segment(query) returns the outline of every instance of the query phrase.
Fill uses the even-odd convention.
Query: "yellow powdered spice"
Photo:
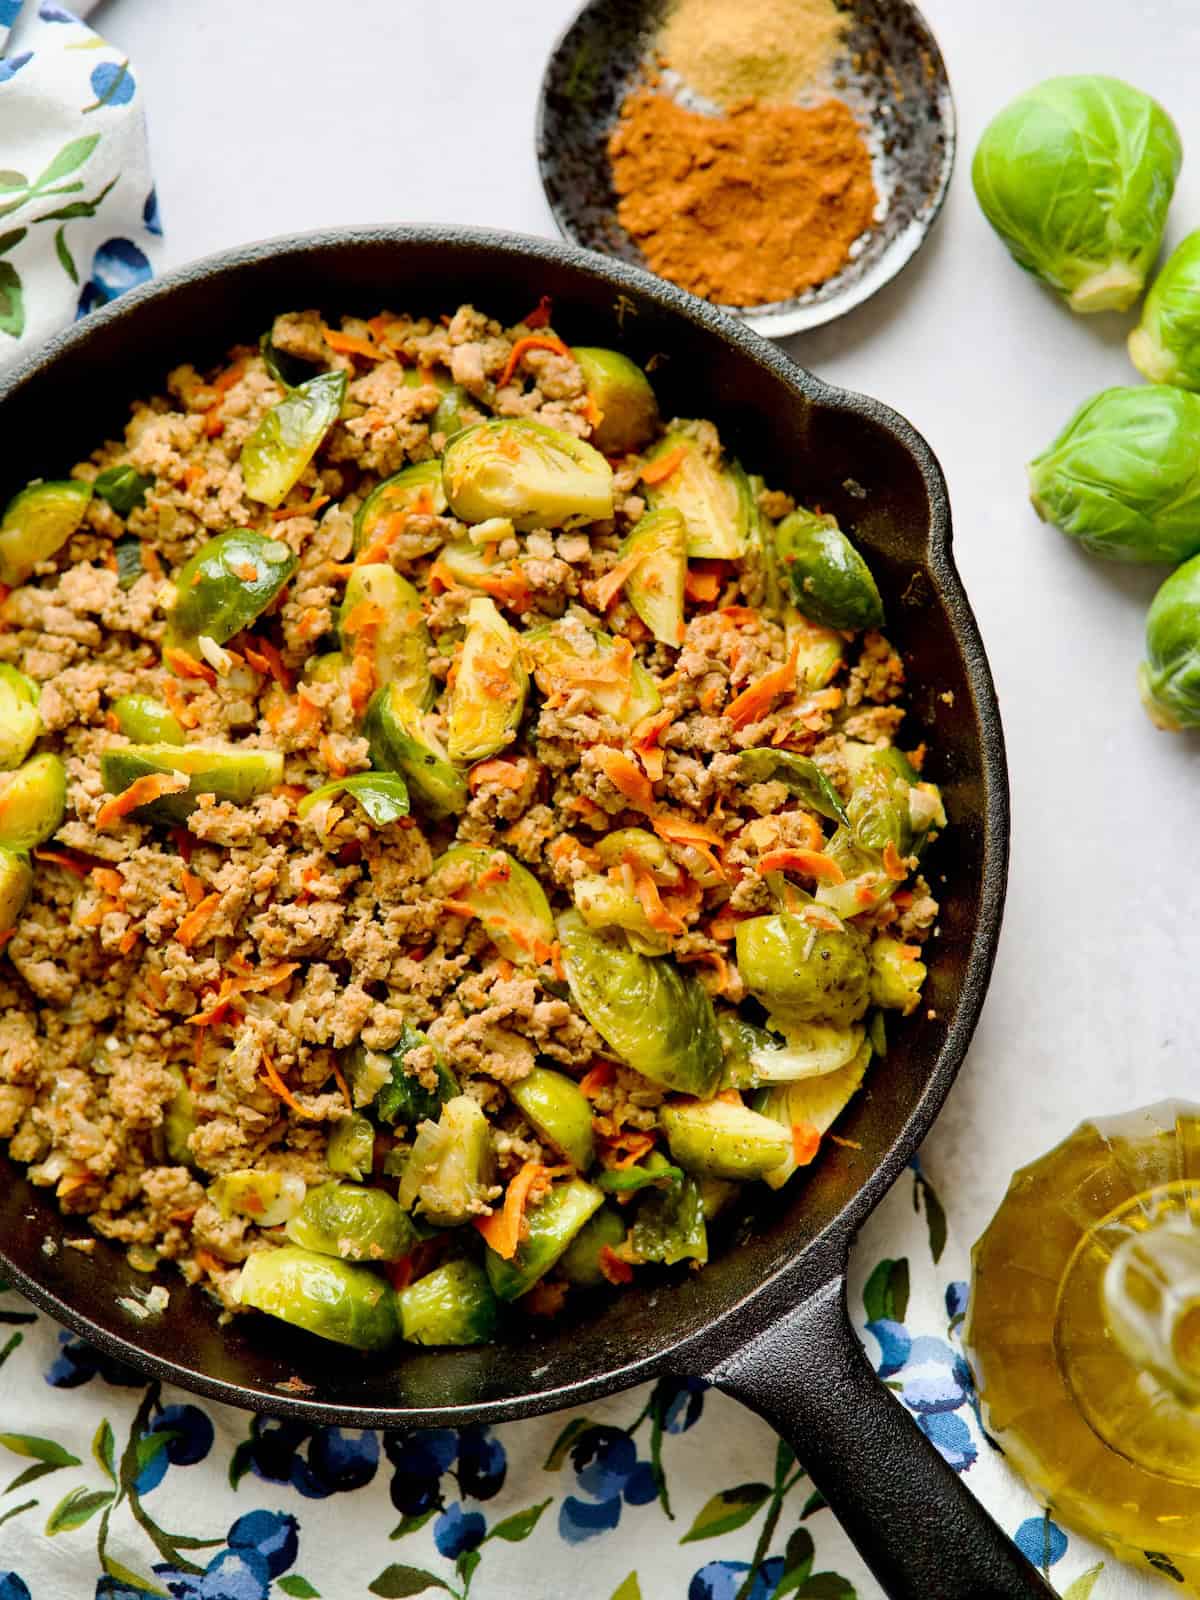
[[[806,87],[831,64],[843,37],[848,18],[829,0],[675,0],[657,44],[661,55],[692,89],[727,108],[742,99],[787,100]]]

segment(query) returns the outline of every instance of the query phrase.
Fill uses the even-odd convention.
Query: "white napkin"
[[[70,321],[152,276],[161,232],[148,155],[142,96],[135,72],[123,54],[56,0],[0,0],[0,291],[0,368],[10,364]],[[87,0],[78,10],[89,11],[96,0]]]

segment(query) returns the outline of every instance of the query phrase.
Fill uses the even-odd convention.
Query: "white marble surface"
[[[1012,772],[1014,827],[1012,873],[1004,938],[985,1014],[967,1065],[925,1153],[961,1236],[973,1237],[991,1213],[1013,1167],[1054,1142],[1081,1117],[1189,1091],[1197,1075],[1196,980],[1200,941],[1194,904],[1200,744],[1155,733],[1139,708],[1134,685],[1145,605],[1159,577],[1092,562],[1036,521],[1025,497],[1023,463],[1050,438],[1078,402],[1099,388],[1136,379],[1122,349],[1128,318],[1074,319],[1011,263],[977,211],[969,184],[969,158],[985,121],[1010,96],[1050,72],[1114,71],[1158,96],[1176,118],[1189,151],[1171,216],[1171,241],[1200,223],[1200,110],[1195,89],[1200,13],[1193,0],[926,0],[925,9],[946,55],[959,112],[960,158],[945,212],[923,251],[901,279],[841,322],[789,342],[794,356],[832,381],[882,396],[924,431],[944,465],[954,505],[957,557],[984,632],[1000,693]],[[575,0],[459,0],[450,7],[405,0],[105,0],[92,20],[136,62],[146,88],[170,264],[255,237],[351,221],[442,220],[553,233],[533,161],[533,109],[544,60]]]

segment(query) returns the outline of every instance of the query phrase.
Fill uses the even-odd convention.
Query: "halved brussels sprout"
[[[286,544],[249,530],[233,530],[206,542],[181,568],[175,580],[176,601],[170,615],[168,630],[170,643],[196,654],[198,638],[205,635],[220,645],[251,624],[268,608],[294,573],[299,561]]]
[[[683,516],[676,508],[665,506],[642,517],[620,546],[619,561],[634,563],[624,584],[624,593],[633,609],[658,641],[676,647],[682,643],[684,631],[684,592],[687,569],[687,533]]]
[[[26,854],[0,847],[0,934],[6,933],[15,926],[29,898],[33,886],[34,876],[31,864]]]
[[[872,942],[869,952],[870,967],[869,990],[872,1002],[881,1007],[899,1010],[906,1016],[916,1009],[928,970],[919,957],[919,948],[888,937],[878,937]]]
[[[601,875],[589,875],[577,879],[571,888],[576,909],[588,927],[596,929],[616,928],[624,931],[633,950],[648,956],[661,956],[670,949],[671,939],[653,927],[637,894],[620,882]]]
[[[475,544],[469,538],[451,541],[442,547],[439,557],[439,563],[457,583],[467,588],[484,589],[507,569],[497,561],[492,547]]]
[[[866,562],[839,527],[835,519],[799,508],[783,519],[776,528],[776,546],[784,575],[790,584],[795,604],[806,618],[833,629],[859,629],[881,627],[885,617],[879,592]]]
[[[217,800],[242,805],[282,784],[284,762],[282,752],[216,743],[209,745],[131,745],[107,750],[100,755],[100,775],[107,793],[119,796],[139,778],[152,774],[181,773],[189,779],[187,790],[161,797],[136,809],[132,814],[139,820],[173,823],[186,822],[203,794],[213,794]]]
[[[658,405],[651,385],[643,370],[626,356],[616,351],[597,347],[572,347],[571,354],[580,367],[587,392],[600,418],[592,427],[592,443],[607,456],[620,456],[641,449],[653,436],[659,424]]]
[[[144,505],[147,492],[154,484],[154,478],[141,474],[128,463],[107,468],[98,474],[92,485],[94,492],[106,501],[119,516],[126,519],[134,509],[139,509]]]
[[[44,753],[28,760],[13,772],[0,774],[0,846],[11,851],[30,850],[51,836],[62,824],[66,806],[66,772],[61,760],[56,754]]]
[[[341,647],[348,656],[369,641],[376,685],[396,683],[409,702],[425,711],[432,703],[435,691],[429,665],[433,647],[417,589],[386,563],[370,563],[355,567],[348,580],[336,619]]]
[[[409,814],[409,794],[403,779],[392,772],[372,772],[359,773],[332,781],[308,793],[297,805],[297,816],[303,820],[324,802],[347,795],[354,799],[372,824],[382,827]]]
[[[1163,108],[1135,87],[1109,76],[1053,77],[1010,102],[985,129],[975,153],[971,177],[981,209],[1019,264],[1049,285],[1077,312],[1126,309],[1136,301],[1157,255],[1182,154],[1178,133]]]
[[[723,1066],[723,1056],[711,1000],[699,981],[680,972],[670,958],[650,958],[634,952],[622,937],[589,930],[577,912],[568,912],[557,922],[563,961],[574,1003],[622,1060],[651,1080],[678,1091],[708,1099],[717,1089]]]
[[[708,1258],[708,1245],[702,1193],[695,1179],[687,1176],[682,1183],[663,1189],[649,1189],[638,1200],[636,1219],[630,1233],[630,1243],[637,1256],[643,1261],[672,1265],[688,1259],[704,1264]]]
[[[656,1150],[651,1150],[642,1160],[630,1166],[604,1169],[596,1176],[597,1185],[608,1195],[627,1198],[648,1187],[665,1187],[682,1182],[685,1176],[683,1169],[670,1163]]]
[[[871,1045],[865,1041],[851,1062],[837,1071],[764,1090],[755,1098],[754,1107],[763,1116],[772,1118],[789,1130],[798,1125],[811,1128],[819,1135],[824,1134],[833,1124],[861,1084],[872,1055]],[[764,1180],[773,1190],[782,1187],[799,1166],[792,1149],[781,1165],[764,1175]]]
[[[405,468],[378,484],[365,499],[354,516],[353,546],[356,551],[369,547],[392,516],[417,509],[436,515],[442,515],[448,507],[442,481],[442,468],[440,460],[432,459]]]
[[[242,1268],[237,1294],[242,1303],[331,1341],[363,1350],[383,1350],[395,1340],[398,1332],[395,1297],[385,1280],[367,1267],[353,1265],[294,1246],[252,1253]]]
[[[373,1167],[375,1132],[374,1126],[368,1118],[357,1112],[338,1119],[330,1134],[326,1151],[326,1164],[331,1172],[361,1182],[371,1174]]]
[[[651,875],[657,884],[668,886],[678,886],[684,877],[682,870],[674,860],[663,840],[644,829],[631,827],[614,830],[597,840],[595,848],[605,867],[621,866],[628,860]]]
[[[226,1218],[236,1214],[248,1217],[263,1227],[274,1227],[286,1222],[298,1212],[305,1200],[306,1186],[303,1178],[294,1173],[246,1167],[216,1177],[209,1187],[208,1196]]]
[[[0,520],[0,583],[13,587],[23,584],[38,564],[54,555],[80,526],[92,495],[92,485],[76,480],[34,482],[10,500]]]
[[[1184,563],[1161,585],[1149,609],[1145,629],[1146,658],[1139,668],[1138,684],[1144,706],[1154,725],[1168,732],[1200,727],[1200,555]]]
[[[560,527],[610,519],[613,514],[612,470],[596,448],[569,434],[526,418],[498,418],[461,431],[448,443],[443,459],[443,482],[451,510],[461,519],[473,524],[497,517],[509,518],[518,531]]]
[[[812,1023],[789,1023],[784,1027],[784,1042],[769,1031],[755,1026],[734,1014],[724,1013],[719,1022],[726,1061],[723,1083],[741,1089],[776,1083],[790,1082],[839,1070],[857,1055],[863,1041],[864,1029],[857,1025],[841,1028]]]
[[[744,920],[737,925],[736,942],[738,968],[747,989],[782,1023],[822,1022],[845,1027],[860,1018],[868,1005],[868,963],[861,938],[848,927],[836,932],[815,928],[797,914],[783,913]]]
[[[120,697],[113,703],[112,710],[120,732],[134,744],[181,745],[185,744],[185,733],[178,719],[162,702],[147,694],[128,694]]]
[[[42,724],[38,708],[40,693],[36,685],[16,668],[7,663],[0,663],[0,770],[10,770],[19,766],[25,759],[40,733]]]
[[[484,408],[461,384],[452,383],[443,392],[430,423],[431,432],[440,433],[447,442],[464,428],[470,425],[476,415]]]
[[[584,1288],[600,1286],[607,1281],[600,1265],[601,1251],[607,1248],[615,1250],[626,1238],[626,1225],[618,1211],[606,1203],[594,1213],[575,1236],[559,1259],[558,1268],[561,1275],[571,1285]]]
[[[243,446],[240,463],[246,496],[270,507],[277,507],[295,485],[340,414],[348,383],[345,372],[323,372],[292,389],[264,416]]]
[[[162,1131],[165,1154],[168,1161],[181,1166],[194,1165],[190,1141],[197,1124],[194,1097],[182,1069],[176,1066],[169,1069],[177,1085],[174,1095],[163,1109]]]
[[[590,1104],[575,1082],[563,1073],[536,1066],[522,1079],[508,1085],[509,1095],[542,1141],[564,1155],[582,1173],[592,1164],[595,1148]]]
[[[528,688],[528,675],[521,658],[520,640],[490,599],[481,597],[471,600],[467,614],[467,630],[450,693],[447,748],[452,761],[474,763],[503,750],[514,739],[523,714]]]
[[[494,1292],[502,1302],[513,1301],[528,1292],[560,1258],[589,1219],[604,1204],[604,1195],[599,1189],[578,1177],[568,1182],[554,1185],[540,1204],[529,1208],[525,1214],[527,1229],[511,1259],[505,1259],[489,1247],[485,1255],[486,1270]]]
[[[286,1235],[295,1244],[318,1253],[353,1261],[376,1262],[397,1260],[409,1253],[416,1241],[413,1224],[394,1198],[382,1189],[364,1187],[352,1183],[332,1181],[309,1191],[299,1209],[287,1220]]]
[[[469,801],[469,788],[461,773],[453,767],[426,714],[412,705],[397,682],[382,687],[370,701],[362,729],[369,742],[371,758],[374,766],[403,775],[415,797],[430,815],[438,819],[463,812]]]
[[[469,904],[501,954],[521,966],[548,961],[556,930],[549,903],[538,879],[515,859],[503,851],[463,844],[453,846],[434,863],[427,887],[431,893]]]
[[[808,808],[829,819],[848,824],[846,808],[837,792],[816,763],[809,757],[774,748],[765,747],[739,752],[739,765],[742,778],[749,783],[781,781],[790,793],[803,800]]]
[[[429,1046],[429,1041],[422,1032],[405,1024],[399,1039],[388,1052],[373,1052],[358,1043],[343,1060],[355,1108],[371,1107],[379,1122],[412,1126],[421,1121],[437,1117],[443,1104],[459,1094],[458,1082],[435,1051],[433,1069],[437,1079],[433,1087],[427,1087],[415,1073],[408,1070],[408,1057],[415,1051]]]
[[[591,648],[586,654],[581,648],[581,629],[559,623],[536,625],[523,635],[522,646],[532,663],[535,681],[543,694],[550,695],[568,690],[585,690],[595,709],[628,728],[661,708],[661,698],[653,678],[629,649],[626,641],[618,641],[598,630],[585,629]]]
[[[1139,325],[1128,335],[1128,352],[1135,367],[1150,381],[1191,390],[1200,389],[1200,229],[1188,235],[1172,253],[1154,281],[1144,301]]]
[[[1030,494],[1035,512],[1096,555],[1126,562],[1181,562],[1200,550],[1200,395],[1166,385],[1109,388],[1082,405],[1051,445],[1028,464]]]
[[[891,758],[891,751],[872,752],[854,777],[847,807],[847,822],[856,844],[869,852],[882,852],[890,842],[902,858],[912,847],[913,831],[910,798],[913,786]]]
[[[397,1303],[402,1337],[408,1342],[426,1346],[459,1347],[490,1343],[495,1336],[499,1319],[499,1305],[483,1267],[467,1258],[449,1261],[397,1293]]]
[[[646,465],[650,470],[645,487],[646,501],[652,510],[672,506],[685,518],[687,541],[686,553],[689,558],[739,559],[745,552],[751,524],[757,510],[747,477],[738,463],[731,458],[718,463],[705,453],[697,439],[686,433],[671,431],[646,455]],[[675,465],[660,479],[655,474],[656,464],[666,468],[669,459]]]
[[[438,1122],[421,1122],[398,1189],[400,1204],[406,1211],[415,1209],[439,1226],[453,1226],[470,1220],[486,1200],[493,1179],[494,1159],[489,1125],[478,1103],[464,1094],[444,1102]]]
[[[775,1122],[740,1105],[716,1100],[667,1103],[660,1110],[660,1120],[666,1133],[671,1155],[684,1169],[694,1175],[740,1181],[758,1179],[785,1160],[791,1148],[791,1137]]]
[[[823,626],[811,620],[790,605],[785,607],[783,617],[788,651],[795,653],[797,661],[797,682],[810,691],[822,689],[830,683],[844,662],[845,640],[836,629]]]

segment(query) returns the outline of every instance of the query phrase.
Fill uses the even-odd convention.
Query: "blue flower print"
[[[150,263],[142,251],[128,239],[114,238],[107,241],[98,248],[93,258],[90,275],[82,290],[76,317],[81,317],[94,308],[108,303],[127,290],[149,280],[153,276]]]
[[[369,1430],[358,1432],[331,1427],[313,1428],[294,1422],[257,1416],[252,1420],[250,1437],[236,1448],[232,1471],[235,1482],[248,1468],[262,1480],[289,1484],[307,1499],[321,1499],[336,1493],[362,1488],[374,1478],[379,1462],[379,1437]]]
[[[739,1594],[751,1565],[743,1561],[713,1561],[701,1568],[694,1574],[687,1592],[687,1600],[734,1600]],[[764,1561],[747,1593],[746,1600],[768,1600],[784,1574],[785,1562],[781,1556]]]
[[[0,28],[9,29],[15,24],[23,5],[23,0],[0,0]]]
[[[457,1473],[459,1487],[463,1495],[480,1500],[492,1498],[503,1487],[507,1470],[506,1454],[501,1443],[486,1425],[473,1425],[459,1431],[457,1445],[458,1468]]]
[[[944,1341],[933,1337],[924,1336],[912,1341],[902,1372],[903,1381],[902,1398],[909,1409],[920,1414],[957,1410],[966,1400],[972,1387],[970,1372],[963,1358]]]
[[[97,104],[119,106],[132,100],[136,87],[135,80],[126,63],[102,62],[94,68],[90,77],[91,87],[97,98]]]
[[[298,1522],[287,1513],[258,1510],[239,1518],[227,1532],[227,1547],[217,1552],[201,1575],[183,1573],[168,1565],[157,1565],[154,1570],[174,1600],[269,1600],[272,1581],[293,1565],[298,1553]],[[97,1599],[131,1600],[138,1594],[121,1585],[110,1590],[97,1586]]]
[[[33,53],[28,51],[11,57],[0,59],[0,85],[8,81],[32,59]]]
[[[214,1439],[213,1425],[205,1413],[193,1405],[171,1405],[159,1411],[150,1427],[142,1437],[144,1441],[152,1440],[155,1435],[168,1435],[165,1445],[147,1459],[136,1480],[136,1488],[139,1495],[146,1495],[160,1484],[167,1471],[168,1465],[183,1466],[193,1465],[203,1460],[210,1452]]]
[[[13,1571],[0,1574],[0,1600],[31,1600],[30,1591],[21,1577]]]
[[[44,21],[58,23],[75,23],[79,20],[75,14],[66,8],[53,3],[52,0],[42,0],[38,12],[39,18]],[[3,0],[0,0],[0,20],[2,20],[2,10]],[[21,0],[16,0],[17,9],[20,9]]]
[[[440,1554],[450,1560],[456,1560],[464,1553],[477,1549],[486,1537],[487,1525],[485,1517],[479,1512],[465,1512],[459,1504],[453,1503],[435,1521],[433,1531],[435,1544]]]
[[[596,1535],[611,1531],[618,1526],[621,1512],[621,1499],[617,1497],[597,1503],[586,1502],[575,1496],[566,1496],[560,1506],[558,1525],[561,1538],[568,1543],[576,1544]]]
[[[909,1357],[912,1344],[911,1337],[903,1324],[888,1318],[867,1323],[867,1330],[874,1336],[880,1347],[881,1357],[877,1370],[880,1378],[888,1379],[903,1368]]]
[[[454,1431],[446,1429],[426,1429],[407,1434],[391,1433],[384,1434],[384,1449],[394,1469],[390,1492],[393,1505],[403,1516],[419,1516],[442,1505],[441,1478],[457,1461],[459,1438]]]
[[[966,1472],[977,1459],[978,1451],[967,1425],[962,1418],[952,1412],[939,1412],[917,1417],[917,1425],[936,1447],[948,1463],[958,1472]]]
[[[684,1433],[698,1422],[702,1413],[704,1392],[708,1386],[702,1379],[664,1379],[658,1383],[654,1403],[659,1409],[664,1430],[672,1435]]]
[[[1023,1521],[1013,1536],[1015,1542],[1029,1561],[1044,1571],[1062,1559],[1068,1547],[1068,1537],[1048,1516],[1029,1517]]]
[[[966,1281],[953,1281],[947,1287],[945,1293],[946,1311],[952,1328],[957,1326],[966,1315],[969,1287]]]
[[[59,1353],[45,1374],[46,1382],[57,1388],[74,1388],[88,1382],[98,1374],[109,1384],[118,1386],[139,1387],[144,1384],[144,1377],[133,1369],[102,1353],[83,1339],[74,1337],[65,1331],[60,1331],[58,1337],[60,1348]]]
[[[159,204],[156,189],[152,188],[146,198],[143,209],[143,224],[147,231],[157,236],[162,236],[162,228]]]
[[[638,1460],[637,1447],[627,1431],[606,1425],[593,1425],[584,1429],[571,1445],[570,1458],[582,1496],[568,1495],[559,1507],[559,1531],[562,1539],[574,1544],[615,1528],[619,1522],[623,1500],[628,1505],[646,1505],[657,1497],[658,1489],[650,1463]]]
[[[296,1518],[288,1514],[255,1510],[238,1519],[229,1530],[227,1538],[231,1549],[256,1551],[267,1564],[271,1577],[276,1577],[283,1573],[295,1562],[298,1552],[298,1524]]]

